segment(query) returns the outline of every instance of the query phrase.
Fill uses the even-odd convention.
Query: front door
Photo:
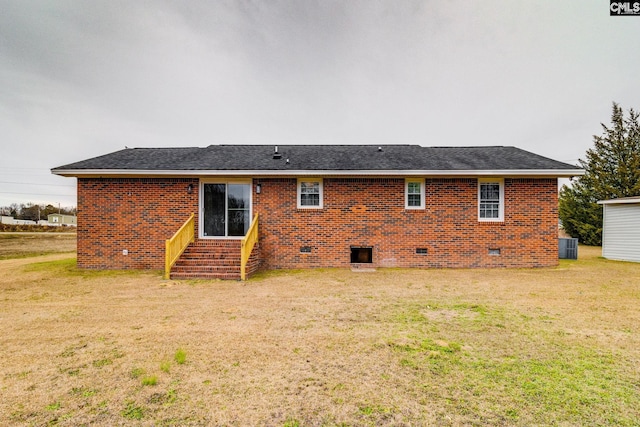
[[[215,183],[203,183],[201,189],[202,212],[201,237],[227,237],[244,236],[249,229],[251,218],[251,183],[217,182]]]

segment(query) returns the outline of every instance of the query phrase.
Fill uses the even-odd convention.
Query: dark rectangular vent
[[[426,248],[416,248],[416,254],[420,254],[424,255],[428,254],[428,249]]]
[[[372,247],[351,247],[351,263],[372,263]]]
[[[303,253],[310,253],[312,252],[312,248],[309,246],[304,246],[300,247],[300,252]]]

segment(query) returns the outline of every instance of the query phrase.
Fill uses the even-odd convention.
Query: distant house
[[[0,222],[1,224],[12,225],[37,225],[36,221],[16,219],[10,216],[1,216],[0,218]]]
[[[31,220],[27,220],[17,219],[11,218],[12,220],[13,221],[7,224],[22,225],[35,225],[38,223],[35,221]]]
[[[74,215],[52,214],[49,214],[47,218],[48,225],[57,226],[65,225],[68,226],[77,226],[77,217]]]
[[[52,169],[53,174],[78,178],[78,267],[101,269],[160,269],[169,265],[171,277],[209,277],[238,278],[248,255],[250,269],[289,269],[323,267],[416,267],[420,268],[519,267],[546,267],[558,264],[558,178],[582,175],[582,169],[513,147],[425,147],[414,145],[293,145],[276,147],[261,145],[221,145],[202,148],[158,148],[128,149]],[[189,230],[194,239],[174,265],[164,242],[179,230]],[[258,244],[243,245],[249,238]]]
[[[602,201],[598,202],[604,208],[603,224],[602,247],[602,256],[609,259],[618,260],[640,262],[640,197],[628,197]]]

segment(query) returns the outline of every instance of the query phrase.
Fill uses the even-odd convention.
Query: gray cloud
[[[0,125],[3,135],[0,182],[12,181],[7,167],[36,167],[46,171],[51,167],[130,146],[201,146],[220,143],[406,143],[426,145],[513,145],[561,160],[576,161],[592,144],[592,134],[600,134],[600,122],[608,122],[612,100],[627,108],[638,108],[640,58],[629,50],[632,42],[640,39],[640,17],[610,18],[605,7],[597,0],[503,2],[494,0],[480,2],[384,1],[217,1],[144,1],[5,1],[0,1],[0,82]],[[15,200],[17,187],[1,184],[0,206]],[[37,177],[39,183],[66,185],[73,180],[56,177]],[[27,200],[40,201],[39,196],[24,195]]]

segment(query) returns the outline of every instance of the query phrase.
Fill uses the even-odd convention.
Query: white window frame
[[[297,183],[297,209],[323,209],[323,178],[307,177],[304,178],[298,178]],[[302,183],[319,183],[319,205],[302,205]]]
[[[504,222],[504,178],[479,178],[478,181],[478,190],[477,211],[478,221],[483,222]],[[482,201],[481,196],[481,189],[483,184],[499,184],[499,195],[498,214],[498,218],[481,218],[481,205]]]
[[[410,210],[425,209],[425,179],[409,178],[405,178],[405,209]],[[409,187],[410,183],[418,183],[420,186],[420,206],[409,206]],[[418,194],[416,193],[410,193],[413,194]]]

